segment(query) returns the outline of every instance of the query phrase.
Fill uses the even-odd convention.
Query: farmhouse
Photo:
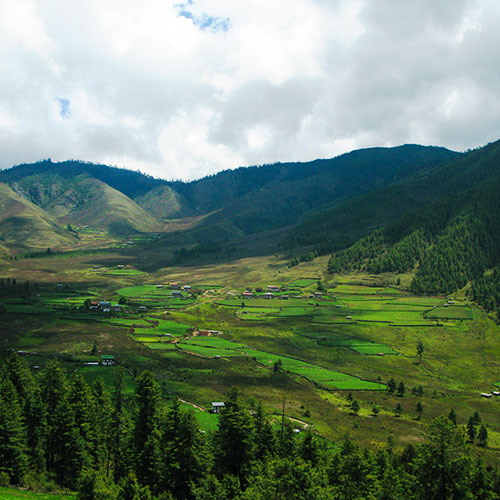
[[[252,292],[246,291],[244,292],[243,292],[242,296],[245,298],[253,298],[254,296],[254,294]]]
[[[169,285],[170,289],[178,289],[180,288],[179,283],[175,282],[170,282]]]
[[[160,284],[159,284],[157,285],[156,286],[157,289],[161,289],[165,286]]]
[[[221,409],[225,407],[225,403],[223,402],[212,402],[212,408],[211,412],[214,413],[220,413]]]
[[[314,294],[316,298],[322,298],[323,295],[322,292],[315,292],[315,294]]]
[[[123,309],[121,305],[117,304],[113,305],[112,308],[113,312],[122,312],[122,308]]]
[[[270,292],[267,292],[262,295],[262,297],[265,299],[270,299],[274,298],[274,294]]]
[[[178,298],[182,297],[182,292],[179,290],[173,290],[172,293],[172,297],[174,298]]]
[[[268,291],[271,292],[279,292],[280,290],[279,286],[273,285],[268,285],[267,288]]]
[[[139,310],[140,312],[144,312],[148,310],[147,309],[146,306],[142,305],[140,307],[139,305]]]
[[[119,269],[123,269],[124,267],[124,265],[117,265],[118,270]]]
[[[98,304],[98,308],[103,312],[110,312],[111,308],[111,303],[106,301],[99,301]]]
[[[487,398],[491,398],[492,396],[492,394],[488,393],[481,393],[481,396]]]
[[[190,291],[192,287],[188,285],[184,285],[183,288],[183,290],[187,292],[188,291]]]
[[[101,358],[101,364],[104,366],[111,366],[115,364],[115,360],[113,355],[102,355]]]

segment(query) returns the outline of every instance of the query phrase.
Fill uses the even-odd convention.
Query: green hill
[[[196,214],[196,211],[188,206],[187,201],[171,187],[167,185],[160,185],[133,200],[145,210],[159,219],[171,219],[187,217]]]
[[[137,232],[150,232],[160,230],[162,226],[156,218],[142,208],[124,194],[101,181],[90,177],[86,174],[80,174],[74,177],[63,176],[51,172],[31,175],[11,182],[11,186],[18,194],[47,211],[52,215],[62,224],[74,223],[87,225],[108,231],[112,235],[125,235]]]
[[[473,297],[488,309],[500,309],[500,289],[489,276],[495,276],[500,265],[500,156],[500,140],[478,150],[465,154],[444,165],[388,188],[353,200],[332,210],[313,217],[296,228],[293,235],[296,241],[310,241],[315,234],[317,245],[335,250],[329,262],[330,273],[357,269],[372,273],[390,272],[413,273],[411,288],[414,293],[449,294],[471,283]]]
[[[193,229],[182,235],[175,235],[161,241],[165,245],[173,244],[219,242],[232,238],[293,225],[301,218],[313,211],[338,204],[355,196],[372,191],[420,172],[457,156],[454,152],[441,148],[406,145],[394,148],[373,148],[356,151],[328,160],[318,160],[306,163],[288,163],[238,169],[222,173],[191,183],[175,186],[195,208],[214,211]]]
[[[77,243],[75,236],[61,228],[52,216],[39,207],[18,195],[7,185],[0,183],[0,243],[6,250],[17,252],[28,250],[44,250],[48,248],[58,248],[71,247]]]

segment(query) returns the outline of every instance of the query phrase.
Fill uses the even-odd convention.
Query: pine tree
[[[263,460],[275,454],[276,443],[271,424],[266,416],[261,403],[258,403],[253,416],[253,425],[254,433],[253,440],[255,444],[255,458],[258,460]]]
[[[422,359],[422,355],[424,351],[424,347],[422,342],[420,340],[417,344],[417,355],[419,358],[419,364],[420,364]]]
[[[477,434],[477,442],[478,446],[482,447],[486,447],[487,446],[488,434],[487,430],[484,424],[482,425],[481,425]]]
[[[354,414],[355,415],[357,416],[359,412],[360,408],[360,406],[359,402],[355,399],[354,398],[351,404],[351,409]]]
[[[412,488],[415,493],[415,497],[421,499],[464,499],[470,497],[469,480],[471,465],[467,447],[461,430],[445,417],[439,417],[432,421],[429,427],[427,440],[420,450],[418,455],[414,461],[414,468],[416,479]]]
[[[127,476],[128,472],[132,467],[133,442],[132,421],[124,405],[123,394],[123,374],[121,372],[115,388],[111,426],[109,458],[112,464],[114,482],[119,483],[121,479]]]
[[[17,393],[10,379],[4,378],[0,383],[0,470],[7,473],[12,484],[18,484],[21,482],[28,465],[28,458],[26,452],[26,438],[21,406],[18,399]]]
[[[137,379],[136,395],[137,409],[134,440],[135,445],[136,471],[137,477],[140,483],[148,486],[152,489],[159,486],[161,475],[161,435],[158,428],[160,395],[160,388],[158,383],[149,371],[144,371]]]
[[[214,437],[215,450],[214,450],[216,465],[221,474],[226,472],[234,475],[243,478],[244,472],[249,466],[254,454],[254,450],[252,436],[253,432],[251,419],[249,414],[245,407],[241,403],[239,391],[235,388],[232,388],[228,395],[225,408],[220,413],[218,428]]]
[[[397,390],[397,394],[399,397],[403,397],[406,389],[403,381],[401,381],[398,386]]]
[[[207,456],[205,443],[197,421],[193,412],[181,410],[177,399],[167,417],[163,438],[164,454],[163,461],[165,468],[163,475],[165,485],[164,489],[170,491],[175,498],[193,498],[194,488],[203,478],[208,468],[207,463]]]
[[[471,443],[473,443],[475,439],[476,435],[476,430],[473,416],[471,416],[468,421],[467,424],[467,434]]]
[[[319,463],[321,455],[319,445],[315,437],[310,428],[309,427],[306,431],[301,444],[299,448],[299,456],[305,461],[310,463],[314,467]]]
[[[448,418],[454,425],[457,425],[457,416],[455,410],[452,408],[449,413]]]
[[[396,381],[391,377],[387,383],[387,390],[388,392],[393,393],[396,391]]]
[[[400,403],[399,402],[395,408],[394,412],[398,417],[401,416],[403,409],[402,411],[402,407]]]
[[[418,418],[420,421],[423,411],[423,407],[420,401],[418,401],[416,407],[416,413],[417,411]]]

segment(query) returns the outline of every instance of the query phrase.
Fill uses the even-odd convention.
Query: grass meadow
[[[448,297],[416,297],[394,284],[400,276],[355,274],[330,276],[326,272],[327,256],[288,269],[285,256],[251,257],[235,261],[221,261],[215,265],[170,267],[150,273],[111,274],[118,264],[134,265],[133,249],[126,254],[107,253],[63,258],[1,261],[0,275],[41,284],[30,297],[1,298],[6,312],[0,315],[2,348],[38,353],[27,357],[30,364],[43,366],[46,360],[56,356],[70,372],[80,370],[90,383],[102,376],[110,391],[116,382],[119,369],[124,368],[127,395],[133,395],[135,374],[149,368],[158,378],[166,396],[175,395],[190,403],[209,408],[211,401],[223,400],[230,387],[238,385],[246,399],[259,399],[270,413],[279,413],[285,397],[287,417],[307,419],[318,433],[336,442],[348,435],[358,443],[375,448],[385,446],[389,437],[399,447],[422,441],[427,421],[455,409],[461,426],[477,410],[492,437],[490,447],[480,453],[491,463],[500,452],[500,407],[498,400],[481,398],[479,393],[494,390],[500,378],[500,326],[461,294],[445,307]],[[288,299],[244,299],[237,296],[247,288],[265,287],[271,283],[296,287]],[[129,312],[113,316],[89,312],[82,307],[85,299],[117,301],[122,297],[129,302]],[[155,285],[175,280],[203,291],[200,296],[172,300],[170,290]],[[85,367],[95,343],[97,347],[96,359],[103,354],[114,354],[119,367]],[[197,410],[197,417],[204,430],[213,430],[217,424],[216,416]],[[388,393],[384,386],[391,377],[407,387],[403,397]],[[191,337],[190,328],[217,330],[223,334],[211,337]],[[352,414],[347,397],[350,391],[362,406],[358,418]],[[329,292],[321,300],[308,297],[317,290],[318,278]],[[415,409],[419,401],[423,407],[422,419],[418,421]],[[420,361],[415,348],[420,341],[425,348]],[[399,418],[393,412],[398,402],[404,410]],[[137,314],[137,305],[147,305],[146,313]],[[416,395],[411,389],[422,386],[423,396]],[[276,361],[281,361],[283,370],[274,371]],[[374,405],[380,410],[377,417],[370,414]]]

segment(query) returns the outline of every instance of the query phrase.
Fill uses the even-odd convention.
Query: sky
[[[141,0],[0,0],[0,169],[48,158],[54,161],[77,159],[128,168],[169,180],[189,180],[240,166],[329,158],[359,148],[413,143],[444,146],[461,152],[500,139],[500,1],[487,0]]]

